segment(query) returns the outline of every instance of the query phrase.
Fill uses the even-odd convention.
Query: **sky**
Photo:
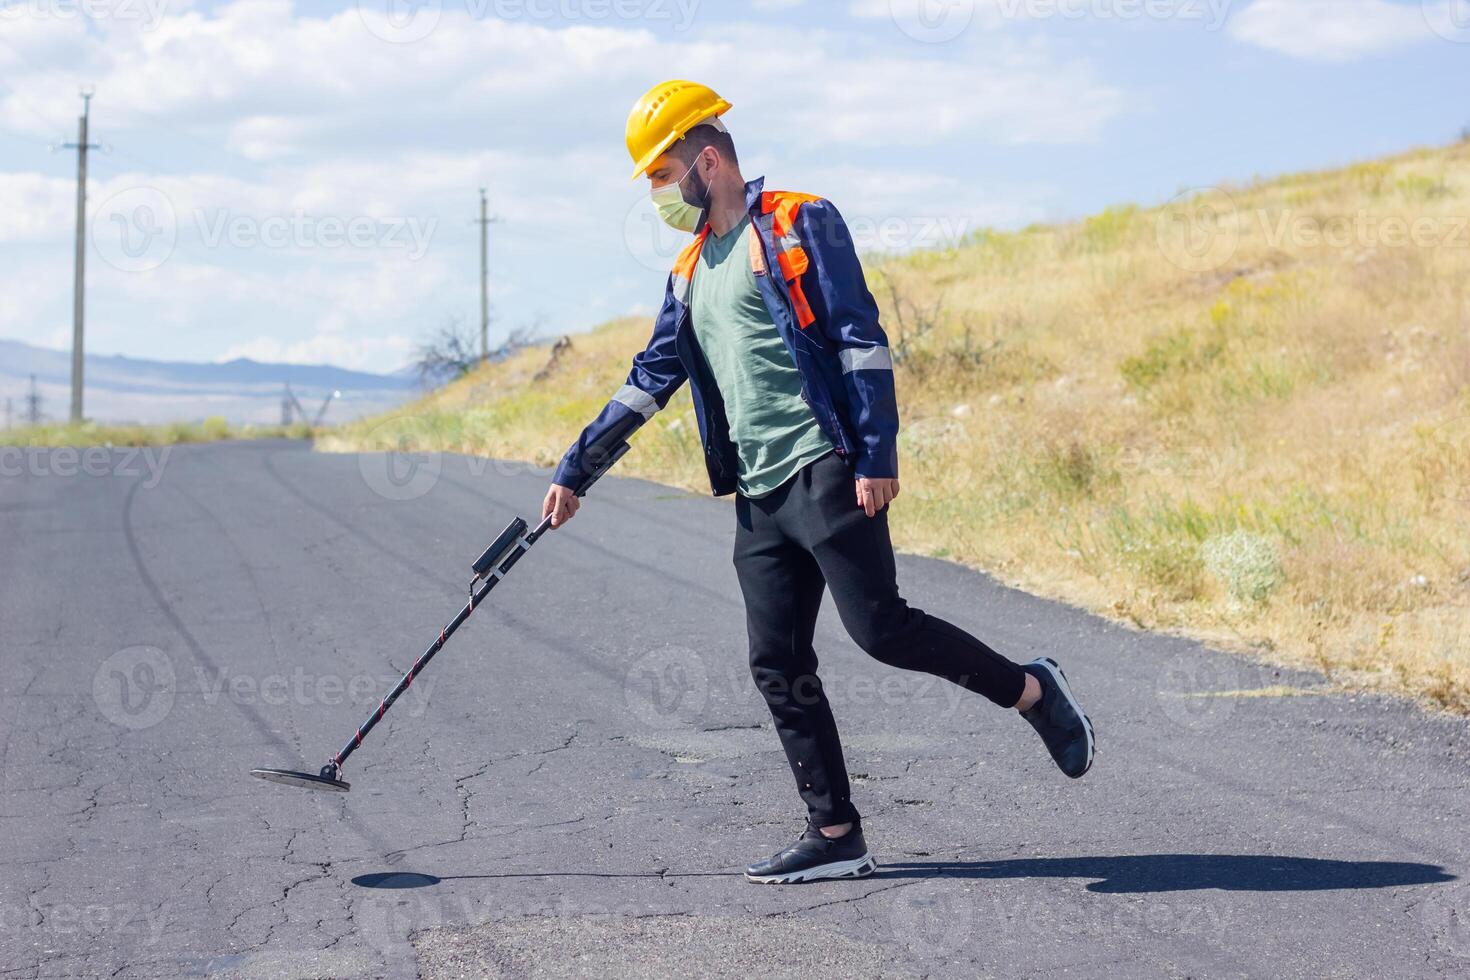
[[[409,362],[416,344],[447,323],[479,324],[479,188],[489,195],[492,344],[518,328],[550,337],[656,309],[682,236],[660,225],[623,146],[627,111],[644,90],[668,77],[703,81],[734,105],[725,115],[746,177],[831,199],[866,253],[944,247],[979,229],[1072,219],[1118,203],[1160,204],[1186,189],[1341,164],[1453,140],[1470,125],[1470,0],[369,0],[345,3],[310,0],[0,0],[0,337],[56,348],[70,347],[76,194],[75,140],[83,85],[93,88],[87,212],[87,350],[158,359],[211,361],[247,357],[388,372]]]

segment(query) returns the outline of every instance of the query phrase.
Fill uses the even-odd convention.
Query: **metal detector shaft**
[[[444,646],[448,640],[527,550],[549,529],[551,518],[548,514],[530,531],[522,534],[527,524],[518,516],[473,566],[475,577],[471,583],[469,601],[443,629],[436,639],[415,662],[344,746],[331,759],[322,774],[339,769],[422,670]],[[579,498],[630,448],[626,442],[621,442],[600,453],[599,465],[574,491]]]
[[[551,525],[549,515],[520,539],[518,545],[488,575],[478,589],[472,587],[469,601],[443,629],[436,639],[418,658],[391,691],[382,699],[377,707],[358,728],[352,738],[333,756],[332,761],[339,768],[372,730],[401,694],[409,688],[415,678],[442,648],[459,627],[474,611],[505,574]]]

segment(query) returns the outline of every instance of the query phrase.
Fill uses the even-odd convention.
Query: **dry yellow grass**
[[[1470,233],[1470,143],[1367,164],[1221,188],[1153,210],[1118,207],[1076,224],[977,234],[956,248],[866,262],[898,362],[903,493],[891,512],[899,546],[987,569],[1020,587],[1144,627],[1178,632],[1272,661],[1320,668],[1337,684],[1400,691],[1453,710],[1470,710]],[[410,408],[411,421],[374,420],[342,429],[318,443],[327,450],[421,447],[552,463],[627,373],[628,359],[646,341],[647,321],[625,319],[579,337],[548,380],[531,381],[548,356],[540,347],[485,369]],[[707,493],[688,392],[638,434],[619,471]]]
[[[199,422],[177,422],[151,425],[86,421],[80,423],[60,422],[0,429],[0,445],[40,447],[53,446],[140,446],[211,442],[229,439],[282,438],[309,439],[314,430],[303,422],[287,426],[232,425],[222,417],[214,416]]]

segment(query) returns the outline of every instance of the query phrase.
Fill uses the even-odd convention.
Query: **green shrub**
[[[1206,569],[1226,586],[1234,606],[1262,602],[1282,581],[1280,559],[1273,541],[1266,536],[1241,529],[1213,536],[1204,541],[1199,550]]]
[[[1193,329],[1183,328],[1175,332],[1151,338],[1142,354],[1126,358],[1119,365],[1120,374],[1130,386],[1141,391],[1149,389],[1171,374],[1182,373],[1203,369],[1218,359],[1224,350],[1223,335],[1217,330],[1207,339],[1201,340]]]

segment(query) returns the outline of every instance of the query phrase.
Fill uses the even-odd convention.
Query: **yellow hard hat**
[[[659,84],[648,90],[633,106],[626,123],[626,144],[635,166],[631,179],[636,179],[672,144],[697,124],[730,109],[732,105],[706,86],[683,80],[671,80]]]

